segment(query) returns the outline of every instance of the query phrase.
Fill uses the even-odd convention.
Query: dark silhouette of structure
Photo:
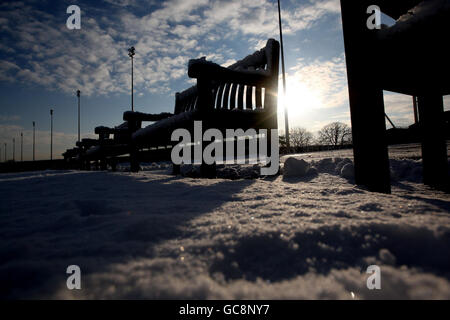
[[[266,47],[226,68],[203,59],[190,60],[188,70],[189,77],[197,79],[197,85],[177,94],[175,104],[174,115],[138,130],[132,134],[131,155],[132,170],[137,170],[139,161],[138,154],[139,149],[174,145],[170,135],[175,129],[182,128],[188,130],[194,138],[194,121],[202,121],[202,131],[212,128],[218,129],[224,133],[226,129],[269,129],[277,129],[277,101],[279,66],[279,42],[270,38],[267,42]],[[144,118],[154,116],[149,115],[125,112],[124,120],[144,121]],[[209,166],[202,162],[201,170],[203,176],[215,176],[215,165]],[[267,139],[269,156],[270,154],[270,133]],[[264,103],[262,97],[264,88]],[[203,149],[207,145],[203,143]]]
[[[23,162],[23,134],[21,131],[21,162]]]
[[[282,71],[283,83],[283,92],[285,98],[286,96],[286,84],[285,67],[284,52],[283,35],[282,30],[281,11],[281,7],[280,0],[278,0],[278,7],[279,29],[280,36],[281,52]],[[289,150],[291,144],[290,141],[290,135],[288,109],[286,105],[286,102],[284,102],[285,127],[285,136],[286,148]]]
[[[33,126],[33,161],[35,161],[35,121],[32,122]]]
[[[80,138],[80,107],[81,91],[79,90],[78,89],[76,93],[78,100],[78,140],[77,140],[78,142],[81,141]]]
[[[449,2],[444,0],[431,0],[427,1],[413,0],[392,1],[384,0],[341,0],[342,15],[353,135],[356,183],[367,186],[371,191],[390,193],[390,177],[388,153],[386,139],[386,131],[383,92],[385,90],[416,96],[420,123],[420,133],[422,145],[423,171],[423,179],[425,184],[437,187],[448,185],[447,154],[444,129],[443,95],[450,94],[450,65],[443,32],[449,30]],[[378,5],[382,12],[398,20],[394,26],[370,30],[367,25],[368,15],[367,10],[370,5]]]
[[[136,48],[132,47],[128,49],[128,54],[131,59],[131,110],[134,111],[134,63],[135,49]]]
[[[51,134],[50,151],[50,160],[53,160],[53,109],[50,110],[51,122]]]
[[[115,128],[97,127],[94,132],[99,135],[99,140],[85,139],[78,143],[76,149],[69,149],[63,154],[66,162],[80,162],[85,169],[89,169],[92,161],[99,164],[99,168],[106,169],[108,163],[114,168],[117,161],[116,157],[126,154],[130,154],[131,171],[138,171],[140,160],[145,159],[160,160],[169,158],[171,148],[175,143],[171,141],[171,134],[175,129],[184,128],[193,133],[194,121],[202,121],[204,131],[210,128],[216,128],[220,130],[239,128],[245,130],[249,128],[256,129],[277,129],[277,104],[279,61],[279,42],[270,38],[264,48],[226,68],[208,61],[203,58],[189,61],[188,76],[197,79],[197,85],[175,95],[175,102],[174,113],[149,114],[140,112],[128,111],[124,113],[123,118],[125,122]],[[202,165],[202,169],[206,175],[214,175],[215,167]],[[141,128],[143,121],[155,122],[145,128]],[[268,143],[268,152],[270,152],[270,130],[269,130]]]

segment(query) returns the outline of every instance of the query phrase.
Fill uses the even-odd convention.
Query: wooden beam
[[[372,36],[366,26],[367,11],[367,1],[357,2],[350,0],[341,0],[341,5],[347,68],[347,72],[354,148],[355,178],[357,184],[364,185],[371,191],[386,193],[390,193],[390,173],[388,153],[386,141],[386,130],[383,91],[375,82],[373,75],[373,61],[370,52],[370,43]]]
[[[422,141],[423,176],[424,183],[434,187],[440,188],[449,186],[447,151],[445,136],[445,126],[443,102],[443,97],[438,94],[429,94],[418,97],[418,103]]]

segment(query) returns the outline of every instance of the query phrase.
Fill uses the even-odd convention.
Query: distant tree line
[[[352,132],[350,127],[344,123],[340,122],[333,122],[320,129],[315,135],[304,128],[298,127],[291,128],[289,131],[290,135],[290,146],[293,152],[302,152],[318,148],[311,148],[314,146],[330,147],[334,149],[338,149],[352,144]],[[286,139],[285,135],[280,135],[280,148],[286,150]]]

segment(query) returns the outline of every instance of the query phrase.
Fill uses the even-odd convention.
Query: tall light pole
[[[15,138],[11,139],[13,140],[13,162],[15,162]]]
[[[136,48],[132,47],[128,49],[128,54],[131,59],[131,79],[132,77],[131,86],[131,103],[132,111],[134,111],[134,69],[134,63],[135,49]]]
[[[35,121],[33,121],[33,161],[35,161]]]
[[[23,162],[23,132],[21,132],[21,162]]]
[[[4,150],[5,148],[4,154],[5,162],[7,162],[7,143],[4,143]]]
[[[278,5],[279,27],[280,34],[281,52],[282,65],[283,87],[283,96],[284,94],[283,101],[284,106],[285,122],[285,127],[286,145],[289,152],[290,147],[289,130],[288,109],[285,99],[286,97],[286,82],[285,71],[284,50],[283,41],[282,28],[281,15],[281,11],[280,0],[278,0]]]
[[[78,101],[78,142],[80,142],[80,101],[81,91],[79,90],[77,90],[76,95],[77,93]]]
[[[52,153],[53,145],[53,109],[50,109],[51,121],[51,135],[50,152],[50,160],[52,160],[53,151]]]

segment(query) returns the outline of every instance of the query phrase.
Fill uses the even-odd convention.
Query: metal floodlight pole
[[[21,132],[21,162],[23,162],[23,132]]]
[[[15,138],[13,138],[13,162],[15,162]]]
[[[35,121],[33,121],[33,161],[35,161]]]
[[[51,135],[50,152],[50,160],[54,159],[53,158],[52,156],[53,154],[52,150],[53,148],[53,109],[50,110],[51,120]]]
[[[7,162],[7,143],[4,143],[4,150],[5,148],[4,154],[5,162]]]
[[[283,37],[282,32],[281,11],[280,0],[278,0],[278,5],[279,27],[280,34],[281,54],[282,65],[283,87],[283,96],[284,94],[283,101],[284,106],[285,122],[285,128],[286,144],[288,151],[290,148],[289,128],[288,111],[288,110],[285,99],[286,97],[286,82],[285,69],[284,52]]]
[[[417,124],[419,122],[419,118],[417,104],[417,97],[415,96],[411,97],[413,98],[413,106],[414,116],[415,124]]]
[[[132,81],[131,86],[132,84],[131,90],[132,106],[132,111],[134,111],[134,59],[135,58],[131,57],[132,69],[131,67],[132,75]]]
[[[131,103],[132,111],[134,111],[134,63],[135,49],[136,48],[132,47],[128,49],[128,54],[131,59],[131,79],[132,77],[131,86]]]
[[[79,90],[77,90],[78,104],[78,142],[80,142],[80,101],[81,91]]]

